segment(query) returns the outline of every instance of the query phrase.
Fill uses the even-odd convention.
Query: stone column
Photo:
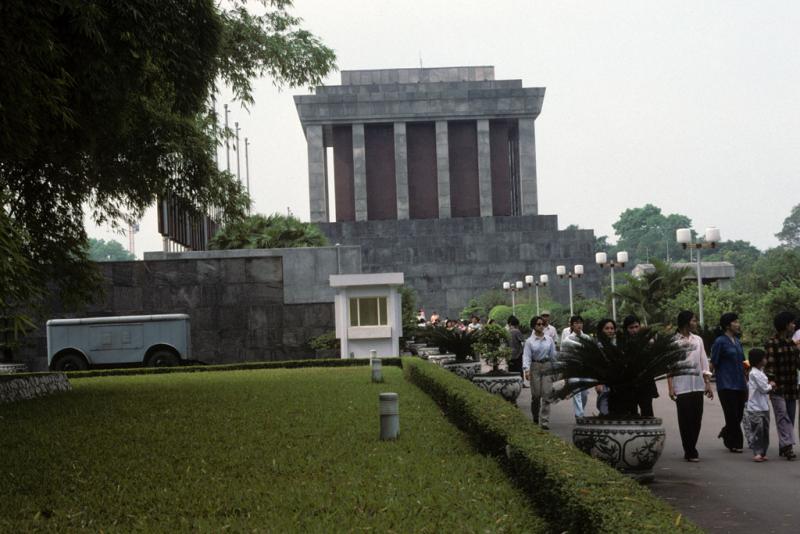
[[[367,220],[367,198],[366,175],[365,142],[364,123],[352,124],[353,152],[354,195],[355,205],[355,221],[363,221]]]
[[[533,118],[520,118],[518,122],[519,138],[519,166],[521,201],[521,215],[538,215],[537,184],[535,144],[535,131]]]
[[[323,137],[323,130],[321,125],[308,125],[306,131],[308,158],[309,192],[310,206],[310,222],[329,222],[327,195],[327,180],[326,155]]]
[[[493,215],[492,194],[491,162],[490,143],[490,128],[488,119],[481,119],[477,121],[477,143],[480,210],[480,217],[488,217]]]
[[[406,124],[403,122],[395,122],[394,127],[395,176],[396,178],[397,220],[409,219],[409,191],[408,182],[407,149]]]
[[[450,186],[449,167],[449,157],[448,126],[447,121],[436,121],[435,125],[436,135],[437,178],[439,210],[439,219],[451,218]]]

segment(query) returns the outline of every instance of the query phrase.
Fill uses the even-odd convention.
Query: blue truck
[[[50,320],[46,323],[48,364],[52,371],[68,371],[85,370],[92,366],[105,366],[139,364],[150,367],[161,366],[175,366],[190,358],[190,317],[184,314],[101,317]]]

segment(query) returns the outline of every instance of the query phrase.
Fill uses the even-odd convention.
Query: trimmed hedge
[[[370,364],[370,359],[340,359],[316,359],[246,362],[231,364],[178,366],[174,367],[155,367],[145,368],[141,367],[117,369],[95,369],[84,371],[74,371],[64,373],[71,379],[108,376],[124,376],[181,373],[221,371],[228,371],[285,368],[324,367],[341,367],[366,366]],[[402,367],[400,358],[381,358],[383,365]],[[20,373],[15,376],[25,376],[46,374],[50,373]]]
[[[645,488],[603,463],[593,459],[570,444],[532,424],[516,407],[497,396],[491,395],[442,368],[416,358],[404,358],[403,365],[406,378],[429,394],[440,406],[451,421],[468,435],[479,450],[498,457],[510,475],[531,497],[537,508],[555,530],[573,533],[620,532],[703,532],[698,527],[683,519],[682,515],[654,496]]]

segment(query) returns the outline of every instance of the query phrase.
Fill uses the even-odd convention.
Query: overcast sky
[[[346,0],[295,0],[294,13],[304,18],[304,26],[336,51],[340,69],[402,68],[423,66],[494,65],[497,79],[521,79],[526,87],[547,87],[542,112],[536,122],[537,160],[540,214],[558,214],[561,228],[573,223],[615,240],[611,226],[624,209],[653,203],[666,212],[689,215],[698,231],[712,225],[720,227],[723,239],[744,239],[763,249],[777,245],[774,235],[793,206],[800,203],[798,176],[800,165],[800,3],[788,1],[606,1],[602,2],[534,1]],[[269,79],[256,84],[256,104],[249,114],[235,106],[230,121],[239,120],[243,136],[250,138],[250,177],[256,212],[268,213],[290,210],[305,221],[309,217],[306,145],[291,95],[307,93],[307,89],[277,91]],[[162,248],[153,209],[142,219],[136,253]],[[115,237],[103,229],[89,225],[92,237]],[[339,73],[334,73],[324,83],[339,84]],[[219,159],[225,166],[224,148]]]

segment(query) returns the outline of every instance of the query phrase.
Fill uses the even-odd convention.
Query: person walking
[[[519,373],[523,380],[523,387],[529,387],[525,382],[522,361],[523,348],[525,343],[525,338],[520,329],[520,324],[519,320],[515,315],[510,315],[507,321],[508,328],[509,344],[512,353],[510,361],[508,363],[508,372]]]
[[[542,310],[541,317],[545,324],[544,330],[544,334],[551,339],[552,339],[555,345],[558,346],[559,340],[557,329],[550,323],[550,319],[551,315],[549,310]]]
[[[766,353],[760,349],[751,349],[747,357],[750,364],[750,370],[748,378],[748,385],[749,395],[746,405],[744,420],[743,424],[748,445],[754,453],[753,461],[760,462],[767,460],[767,451],[769,444],[769,408],[768,395],[776,386],[775,382],[769,381],[763,370],[766,363]]]
[[[597,325],[596,335],[597,343],[600,348],[609,345],[615,346],[616,342],[617,326],[614,320],[610,318],[600,319]],[[609,404],[610,388],[606,385],[602,384],[595,387],[597,395],[596,406],[600,415],[609,415]]]
[[[524,379],[529,380],[531,385],[531,409],[533,421],[544,429],[549,429],[550,402],[549,398],[552,390],[553,376],[549,374],[545,376],[544,372],[556,359],[556,350],[554,341],[544,333],[546,323],[541,316],[535,316],[530,320],[530,325],[533,331],[531,335],[525,342],[523,350],[523,363]]]
[[[723,439],[724,446],[734,453],[742,453],[743,437],[741,425],[744,409],[748,394],[744,368],[744,350],[738,338],[741,331],[741,326],[737,314],[729,312],[722,315],[719,322],[718,334],[711,348],[711,361],[716,378],[717,392],[723,410],[725,425],[721,430],[718,437]]]
[[[659,396],[658,389],[655,380],[651,380],[643,385],[635,388],[634,392],[638,413],[643,417],[654,417],[653,406],[653,399]],[[622,328],[622,339],[626,342],[632,338],[638,336],[641,330],[641,324],[638,318],[634,315],[629,315],[624,318]]]
[[[798,388],[797,375],[800,364],[800,348],[791,340],[795,330],[796,319],[794,314],[786,310],[777,314],[774,318],[775,335],[768,340],[765,347],[767,356],[765,375],[777,386],[769,393],[774,413],[779,440],[779,455],[789,460],[794,460],[796,456],[792,448],[795,443],[794,434],[794,426]]]
[[[583,321],[582,317],[578,315],[570,316],[569,323],[569,334],[561,340],[561,350],[569,350],[569,346],[580,346],[579,338],[591,340],[590,336],[583,332]],[[575,418],[584,417],[585,413],[585,407],[588,401],[589,394],[588,389],[584,389],[575,393],[572,398]],[[579,378],[572,378],[571,381],[577,382],[583,380]]]
[[[679,345],[685,349],[687,354],[685,361],[692,363],[695,374],[689,375],[667,376],[669,397],[676,403],[678,425],[685,459],[690,462],[699,462],[699,454],[696,447],[701,427],[704,403],[703,394],[710,399],[714,398],[710,383],[711,374],[702,338],[696,334],[698,323],[697,317],[692,311],[684,310],[677,315],[677,330],[675,338]]]

